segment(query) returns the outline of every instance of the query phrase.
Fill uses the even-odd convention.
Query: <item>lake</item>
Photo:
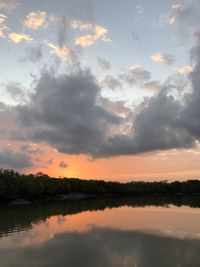
[[[72,200],[50,203],[40,203],[25,205],[0,205],[0,267],[113,267],[186,267],[200,267],[200,197],[196,196],[192,197],[183,196],[171,197],[155,196],[157,197],[119,198],[111,198]]]

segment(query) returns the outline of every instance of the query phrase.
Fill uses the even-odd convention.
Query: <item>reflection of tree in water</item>
[[[63,217],[69,214],[74,214],[79,213],[85,211],[90,211],[103,210],[106,208],[110,208],[126,206],[134,207],[157,206],[167,206],[172,204],[177,206],[181,206],[183,205],[191,207],[200,207],[200,196],[189,196],[183,195],[181,196],[166,196],[144,197],[138,197],[132,198],[124,197],[112,198],[114,197],[100,198],[93,198],[74,200],[69,200],[54,202],[42,203],[38,203],[27,205],[22,205],[18,206],[12,205],[1,205],[0,208],[1,219],[0,222],[0,236],[8,234],[17,231],[21,231],[33,228],[32,227],[32,224],[36,224],[41,222],[45,222],[49,217],[58,215],[59,217],[58,223],[62,223]]]

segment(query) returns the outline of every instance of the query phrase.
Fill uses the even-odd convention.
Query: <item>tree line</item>
[[[147,195],[162,194],[200,194],[200,181],[198,180],[177,181],[171,182],[163,181],[155,182],[133,181],[125,183],[99,180],[84,180],[76,178],[52,178],[47,175],[42,173],[32,174],[21,174],[12,170],[8,170],[0,169],[0,200],[4,201],[21,198],[31,200],[39,199],[49,197],[50,199],[56,196],[74,193],[79,193],[101,195],[128,195],[135,196],[139,194]]]

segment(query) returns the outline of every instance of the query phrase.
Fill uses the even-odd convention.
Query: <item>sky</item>
[[[0,167],[13,169],[25,173],[43,172],[54,177],[78,177],[121,181],[140,180],[180,180],[200,178],[200,28],[200,2],[196,0],[170,0],[166,1],[152,0],[43,0],[0,0]]]

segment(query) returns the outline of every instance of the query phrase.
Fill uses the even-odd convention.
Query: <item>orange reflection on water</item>
[[[200,238],[200,209],[170,206],[171,207],[157,207],[135,208],[126,207],[109,209],[109,207],[103,211],[88,211],[73,215],[61,216],[62,215],[49,217],[45,222],[34,224],[32,229],[26,232],[15,233],[12,235],[7,237],[3,237],[0,242],[0,246],[7,247],[24,246],[42,243],[49,239],[53,238],[55,234],[67,232],[79,232],[86,231],[94,227],[113,228],[122,230],[145,231],[143,232],[155,233],[161,235],[167,235],[180,238]]]

